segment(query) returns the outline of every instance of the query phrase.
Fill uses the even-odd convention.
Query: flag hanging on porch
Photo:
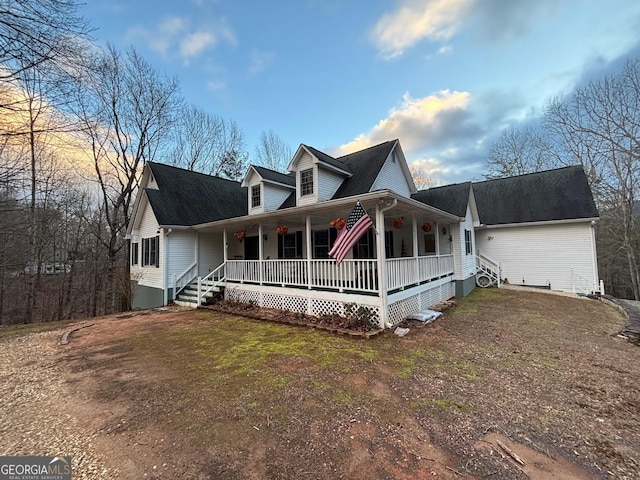
[[[340,232],[332,248],[328,254],[333,257],[338,265],[344,260],[350,250],[366,232],[369,228],[373,226],[373,222],[358,200],[347,221],[345,226]]]

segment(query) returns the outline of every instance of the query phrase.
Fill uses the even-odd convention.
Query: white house
[[[416,191],[399,141],[393,140],[336,159],[307,145],[300,145],[285,174],[252,165],[240,183],[156,163],[146,163],[128,234],[131,244],[131,275],[134,309],[190,300],[197,306],[214,290],[223,289],[225,298],[311,314],[344,313],[345,305],[352,303],[368,307],[381,326],[392,327],[408,315],[452,297],[469,294],[479,277],[483,285],[495,280],[587,293],[597,290],[598,281],[593,223],[598,215],[582,167],[572,167],[516,177]],[[331,221],[346,219],[359,199],[374,223],[339,266],[328,254],[338,234]]]

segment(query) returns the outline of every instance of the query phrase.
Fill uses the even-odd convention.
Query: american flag
[[[340,232],[332,248],[328,254],[333,257],[338,265],[344,260],[350,250],[365,233],[369,228],[373,226],[373,222],[358,200],[347,221],[345,226]]]

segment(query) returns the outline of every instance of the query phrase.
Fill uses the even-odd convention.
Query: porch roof
[[[437,222],[456,223],[462,220],[462,218],[398,194],[389,190],[380,190],[355,196],[330,200],[316,204],[291,207],[287,209],[258,214],[240,216],[193,226],[195,230],[202,230],[219,231],[225,228],[243,228],[247,230],[247,226],[288,224],[289,225],[304,224],[306,215],[311,215],[312,221],[329,225],[329,221],[339,217],[347,218],[358,200],[373,218],[375,213],[371,211],[379,202],[383,209],[397,200],[397,204],[384,213],[386,217],[394,217],[412,215],[420,216]]]

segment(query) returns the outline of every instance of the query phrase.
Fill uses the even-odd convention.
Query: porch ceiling
[[[383,190],[354,197],[326,201],[317,204],[293,207],[261,214],[245,216],[194,226],[196,230],[207,232],[244,229],[248,232],[257,231],[260,224],[264,229],[273,230],[279,225],[285,225],[291,229],[299,229],[305,227],[306,215],[311,216],[311,225],[324,225],[329,226],[329,222],[339,217],[347,219],[358,199],[375,222],[375,210],[379,203],[383,209],[397,199],[397,205],[383,213],[386,218],[394,218],[404,216],[407,223],[414,215],[419,223],[431,221],[449,224],[460,222],[460,218],[409,198],[399,196],[388,190]]]

